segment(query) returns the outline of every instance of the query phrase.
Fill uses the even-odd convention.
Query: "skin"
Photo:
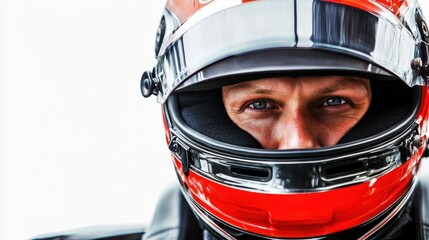
[[[276,77],[254,80],[223,87],[222,94],[224,105],[229,116],[236,125],[253,136],[265,149],[295,149],[327,147],[335,145],[363,116],[368,109],[371,102],[371,90],[369,80],[356,77],[332,76],[305,76],[301,77]]]

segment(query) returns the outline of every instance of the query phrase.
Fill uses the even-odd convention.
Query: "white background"
[[[151,1],[137,0],[2,0],[0,7],[0,184],[0,240],[27,239],[37,234],[86,226],[109,224],[146,224],[150,222],[159,194],[164,191],[169,183],[175,183],[175,176],[165,141],[159,105],[154,98],[145,100],[140,93],[140,77],[144,70],[151,69],[154,64],[154,43],[156,31],[165,2],[158,0]]]
[[[0,0],[0,240],[26,239],[38,234],[87,226],[117,224],[149,224],[157,200],[166,187],[175,182],[175,176],[165,142],[159,106],[153,98],[144,100],[139,91],[140,77],[144,70],[151,69],[155,62],[153,53],[155,33],[165,0]],[[424,7],[428,8],[429,3],[424,0]]]

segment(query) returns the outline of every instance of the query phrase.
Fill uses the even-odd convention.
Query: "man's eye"
[[[251,103],[248,106],[253,109],[260,110],[266,109],[270,107],[271,105],[266,101],[255,101]]]
[[[324,101],[322,105],[325,106],[337,106],[347,103],[345,102],[347,101],[342,98],[337,97],[334,97],[330,98],[325,101]]]

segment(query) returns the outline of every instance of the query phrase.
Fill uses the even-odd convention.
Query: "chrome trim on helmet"
[[[255,1],[215,11],[205,19],[200,19],[202,15],[197,15],[199,22],[189,19],[189,26],[184,24],[170,37],[164,47],[163,54],[158,56],[158,61],[154,75],[162,82],[158,101],[163,103],[173,90],[188,78],[209,65],[225,58],[258,50],[279,48],[292,49],[303,47],[307,49],[316,49],[337,52],[366,61],[385,69],[393,75],[401,79],[410,86],[424,84],[423,79],[416,70],[411,69],[410,62],[421,54],[419,48],[420,40],[410,32],[409,26],[404,26],[399,22],[392,22],[390,17],[378,16],[355,8],[314,0],[300,0],[297,7],[308,8],[311,4],[313,13],[301,12],[297,16],[295,10],[295,1],[275,0],[265,1]],[[356,26],[349,26],[339,23],[346,17],[351,16],[350,11],[363,13],[360,19],[354,19]],[[358,26],[367,22],[369,31],[368,36],[363,36]],[[296,24],[307,29],[296,30]],[[337,13],[336,18],[327,16],[331,13]],[[270,17],[266,18],[266,12],[270,12]],[[311,24],[307,23],[308,19],[313,19]],[[209,11],[211,6],[207,6],[205,11]],[[319,21],[318,17],[326,20]],[[330,33],[337,32],[337,36]],[[329,28],[335,29],[330,32]]]
[[[256,192],[266,192],[280,194],[302,192],[317,192],[375,180],[380,176],[384,175],[405,163],[418,148],[410,143],[418,133],[418,124],[415,124],[400,134],[397,139],[391,139],[380,145],[349,154],[337,154],[323,157],[317,156],[307,160],[297,159],[283,159],[279,161],[274,161],[260,157],[249,158],[237,155],[229,155],[208,149],[189,139],[178,130],[173,128],[169,129],[173,137],[182,148],[173,153],[177,159],[181,160],[183,165],[204,176],[214,181],[227,186]],[[183,159],[185,155],[187,159]]]

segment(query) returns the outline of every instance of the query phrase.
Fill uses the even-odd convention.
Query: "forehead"
[[[303,76],[297,77],[283,76],[278,77],[274,77],[260,78],[255,80],[251,80],[231,85],[226,87],[229,90],[242,90],[278,88],[284,86],[302,86],[311,88],[316,89],[328,88],[343,89],[354,88],[358,86],[369,86],[369,80],[364,78],[359,77],[345,76]]]

